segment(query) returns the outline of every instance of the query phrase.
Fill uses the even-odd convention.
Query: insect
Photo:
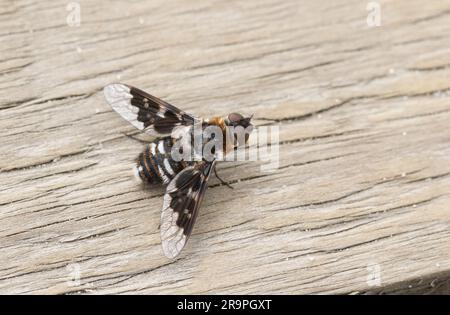
[[[225,117],[213,117],[206,120],[187,113],[168,103],[137,88],[123,84],[109,84],[104,89],[104,94],[107,101],[116,112],[138,129],[159,137],[147,145],[142,153],[137,157],[135,171],[137,176],[145,182],[150,183],[161,183],[167,185],[161,215],[160,231],[163,251],[168,258],[175,258],[184,247],[192,231],[203,198],[208,184],[208,180],[213,170],[220,181],[224,183],[216,171],[216,163],[220,154],[226,154],[238,148],[247,144],[249,135],[253,128],[251,121],[252,117],[246,117],[237,113],[232,113]],[[201,149],[205,148],[206,144],[215,141],[223,145],[213,146],[212,155],[207,159],[202,156],[196,159],[175,159],[174,152],[182,153],[187,150],[192,153],[195,142],[195,128],[205,131],[210,127],[215,127],[223,132],[220,138],[209,134],[200,141]],[[245,130],[244,137],[240,137],[230,129],[238,129]],[[174,150],[175,147],[182,148],[178,151]]]

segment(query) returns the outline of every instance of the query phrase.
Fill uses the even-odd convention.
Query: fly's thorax
[[[206,128],[211,127],[215,127],[216,131],[220,132],[222,144],[221,149],[222,152],[214,152],[217,154],[223,153],[225,154],[233,150],[235,145],[234,137],[231,130],[227,124],[227,117],[213,117],[205,120]],[[206,140],[211,142],[210,134],[206,131]]]
[[[219,117],[213,117],[209,118],[204,120],[206,121],[204,121],[206,124],[207,125],[217,126],[225,132],[226,127],[227,127],[225,118]]]
[[[253,129],[253,125],[251,123],[252,116],[246,117],[238,113],[232,113],[225,117],[213,117],[204,121],[204,126],[214,126],[220,128],[222,134],[221,138],[223,142],[222,151],[225,155],[230,152],[237,148],[246,146],[250,135]]]

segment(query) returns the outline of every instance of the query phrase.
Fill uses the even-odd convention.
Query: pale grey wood
[[[361,293],[395,287],[397,283],[417,283],[416,279],[449,275],[450,265],[450,144],[450,44],[449,3],[442,1],[381,1],[381,27],[369,28],[366,22],[368,12],[364,1],[168,1],[122,2],[81,1],[81,26],[67,26],[67,2],[35,1],[5,1],[0,7],[0,126],[1,136],[0,183],[0,293],[60,294],[65,293],[259,293]],[[257,125],[280,125],[280,169],[274,173],[261,173],[262,161],[220,165],[221,176],[235,184],[232,192],[213,179],[192,237],[179,259],[170,261],[162,255],[158,229],[163,187],[144,189],[132,179],[131,166],[148,138],[139,134],[111,110],[102,97],[102,86],[119,81],[134,85],[185,109],[203,116],[240,110],[255,115]],[[374,272],[380,274],[380,288],[371,280]],[[81,278],[73,280],[78,270]]]

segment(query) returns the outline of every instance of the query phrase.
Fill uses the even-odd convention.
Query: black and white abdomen
[[[187,166],[185,161],[175,161],[171,158],[172,138],[166,137],[167,138],[158,139],[146,146],[146,147],[136,160],[135,172],[137,177],[147,183],[158,183],[168,184],[175,176],[178,173]]]

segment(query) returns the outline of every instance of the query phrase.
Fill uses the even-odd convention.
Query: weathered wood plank
[[[1,145],[0,174],[0,293],[292,293],[405,292],[404,282],[414,290],[429,291],[419,278],[446,284],[450,273],[450,162],[450,56],[449,4],[441,1],[381,1],[381,27],[368,28],[366,2],[341,0],[323,4],[315,1],[159,1],[111,3],[81,0],[81,26],[67,26],[67,2],[15,1],[0,6],[0,116]],[[172,262],[162,255],[158,229],[163,187],[144,189],[134,181],[130,171],[133,161],[149,137],[138,134],[105,103],[100,89],[115,80],[133,84],[201,116],[240,110],[255,114],[256,124],[280,126],[280,168],[275,173],[261,173],[262,161],[220,165],[219,170],[236,188],[232,193],[213,179],[189,244],[180,257]],[[370,276],[379,274],[381,288]],[[72,279],[79,270],[79,282]]]

